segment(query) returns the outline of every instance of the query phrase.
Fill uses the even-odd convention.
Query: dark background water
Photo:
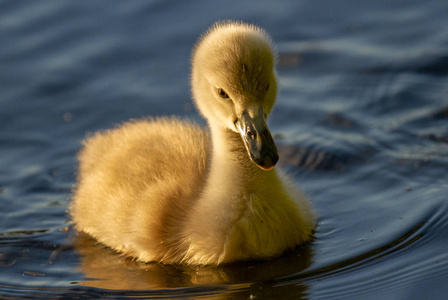
[[[160,297],[268,299],[445,299],[448,291],[448,1],[235,1],[217,2],[205,1],[0,1],[0,297],[72,297],[95,296],[156,298]],[[66,212],[75,178],[76,154],[86,133],[111,127],[130,118],[176,114],[204,123],[191,104],[189,88],[189,62],[191,49],[200,34],[216,21],[229,18],[259,24],[272,35],[279,53],[278,77],[281,91],[269,124],[281,151],[281,165],[310,197],[319,217],[316,239],[293,254],[271,261],[259,263],[251,262],[214,268],[199,268],[136,263],[121,257],[72,230]]]

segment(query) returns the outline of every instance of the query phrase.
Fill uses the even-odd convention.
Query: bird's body
[[[270,40],[264,32],[252,26],[235,23],[221,23],[212,28],[200,42],[193,57],[192,89],[197,106],[208,121],[210,130],[205,130],[194,124],[174,118],[162,118],[128,122],[117,128],[95,135],[87,140],[80,154],[79,182],[70,209],[76,228],[87,233],[114,249],[145,262],[155,261],[164,263],[215,264],[250,259],[261,259],[274,257],[310,239],[314,226],[314,215],[307,199],[273,166],[277,160],[276,149],[265,122],[275,100],[276,87]]]

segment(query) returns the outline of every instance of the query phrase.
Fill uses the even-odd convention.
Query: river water
[[[65,298],[100,297],[123,298],[262,299],[446,299],[448,289],[448,1],[413,1],[346,1],[164,1],[0,1],[0,298]],[[267,262],[248,262],[218,267],[188,267],[138,263],[122,257],[73,230],[66,212],[75,182],[76,154],[86,133],[112,127],[128,119],[148,116],[177,115],[205,124],[190,102],[189,65],[191,49],[200,34],[216,21],[225,19],[242,20],[263,26],[272,36],[279,52],[278,75],[281,92],[269,122],[282,156],[278,165],[292,175],[297,185],[309,196],[318,215],[318,225],[314,241],[287,255]]]

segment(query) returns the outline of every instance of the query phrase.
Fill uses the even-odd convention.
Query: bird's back
[[[78,173],[78,184],[70,210],[77,229],[88,233],[107,245],[143,260],[160,260],[162,256],[177,255],[166,251],[181,251],[181,245],[175,245],[182,239],[179,235],[182,231],[180,227],[188,214],[204,184],[210,150],[209,134],[193,123],[173,118],[160,118],[155,120],[145,120],[128,122],[117,128],[96,134],[85,141],[83,150],[79,154],[80,167]]]

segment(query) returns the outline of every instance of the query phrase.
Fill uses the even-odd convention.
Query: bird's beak
[[[238,129],[250,158],[257,166],[264,170],[269,170],[273,168],[279,159],[278,151],[271,134],[266,124],[265,117],[263,110],[260,106],[245,109],[235,123],[236,128]]]

